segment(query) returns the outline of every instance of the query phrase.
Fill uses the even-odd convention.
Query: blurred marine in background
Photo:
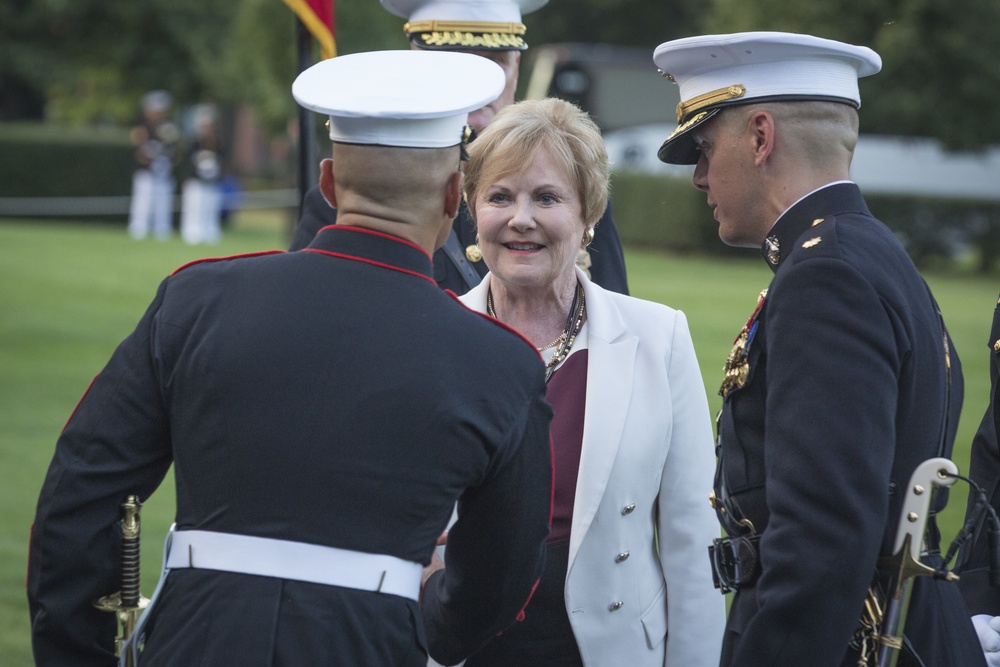
[[[222,152],[217,110],[209,104],[200,104],[193,108],[191,114],[191,139],[186,151],[189,171],[182,188],[182,209],[180,225],[181,237],[187,244],[215,244],[221,239],[222,191]]]
[[[130,138],[135,148],[135,158],[138,168],[134,174],[127,231],[132,238],[143,239],[151,235],[160,240],[166,240],[172,235],[173,217],[173,200],[175,185],[173,170],[177,159],[178,143],[181,137],[180,129],[170,120],[168,115],[172,105],[172,98],[166,91],[156,90],[145,95],[141,103],[142,121],[130,130]]]

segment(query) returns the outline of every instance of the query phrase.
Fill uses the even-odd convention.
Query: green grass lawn
[[[0,221],[0,656],[4,665],[32,665],[25,587],[27,541],[37,496],[59,432],[92,378],[98,373],[120,340],[133,329],[161,279],[178,266],[196,258],[286,247],[288,222],[281,215],[247,212],[227,232],[220,246],[191,248],[176,240],[164,242],[130,240],[122,227],[65,223]],[[626,254],[632,294],[678,308],[687,313],[714,414],[721,402],[715,393],[720,381],[722,364],[737,333],[754,307],[757,294],[770,280],[771,273],[753,250],[746,259],[712,259],[672,256],[630,248]],[[993,277],[958,275],[928,275],[964,362],[966,398],[955,457],[961,471],[967,472],[968,448],[989,394],[986,340],[1000,281]],[[173,481],[170,476],[143,510],[143,593],[150,594],[158,573],[162,540],[173,514]],[[964,508],[965,490],[959,488],[942,522],[948,540],[958,530]]]

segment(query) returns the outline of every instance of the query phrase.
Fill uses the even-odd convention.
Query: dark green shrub
[[[958,259],[971,256],[979,271],[987,273],[995,269],[1000,253],[1000,204],[968,201],[894,197],[879,195],[865,197],[872,213],[894,231],[918,267],[945,266]]]
[[[971,261],[980,272],[995,271],[1000,260],[1000,204],[868,194],[866,199],[873,214],[893,230],[919,268],[944,268]],[[624,171],[612,174],[612,193],[615,221],[624,244],[636,247],[649,247],[680,253],[731,256],[746,256],[746,249],[729,248],[718,239],[718,227],[706,203],[705,195],[694,188],[689,179]]]
[[[612,195],[614,218],[623,243],[630,246],[656,248],[684,254],[737,255],[745,256],[747,250],[731,248],[722,243],[718,236],[718,224],[713,218],[704,194],[696,189],[689,180],[663,175],[653,175],[623,171],[612,174]]]
[[[128,140],[127,130],[61,127],[48,124],[0,123],[0,197],[52,197],[129,195],[131,188],[131,179],[134,168],[133,149]]]

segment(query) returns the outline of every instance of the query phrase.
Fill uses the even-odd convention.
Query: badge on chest
[[[756,307],[752,314],[735,340],[733,347],[724,365],[724,376],[722,384],[719,390],[719,395],[725,398],[734,390],[742,388],[748,379],[750,369],[748,353],[759,323],[757,319],[765,301],[767,289],[763,289],[759,295]]]

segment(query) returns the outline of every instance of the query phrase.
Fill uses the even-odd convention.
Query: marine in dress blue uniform
[[[342,202],[342,224],[322,231],[302,253],[270,252],[195,262],[166,277],[134,332],[124,340],[86,393],[62,432],[40,496],[31,542],[28,588],[34,654],[38,665],[112,665],[116,618],[93,607],[94,600],[116,589],[120,559],[116,527],[121,500],[131,493],[147,499],[174,464],[177,489],[176,530],[161,591],[145,616],[143,665],[426,665],[427,647],[444,637],[456,651],[471,652],[515,620],[538,580],[550,513],[551,457],[542,365],[534,348],[518,334],[462,306],[433,281],[430,251],[442,240],[459,203],[458,147],[467,110],[500,91],[502,75],[493,64],[472,56],[401,51],[362,54],[325,61],[301,74],[292,91],[303,106],[330,114],[335,159],[359,166],[385,146],[409,148],[404,181],[440,173],[441,189],[417,187],[417,210],[441,211],[425,220],[376,197],[365,220],[357,199],[373,195],[364,185],[333,184],[343,172],[323,161],[323,186]],[[451,531],[449,568],[428,578],[418,607],[421,575],[457,502],[459,519]],[[482,83],[444,96],[451,74],[467,69]],[[253,544],[233,557],[209,545]],[[363,177],[383,189],[374,166]],[[359,567],[339,567],[346,557]],[[276,562],[261,562],[262,549]],[[389,206],[389,216],[370,215]]]
[[[489,105],[491,111],[479,118],[470,115],[470,123],[475,131],[481,131],[492,117],[492,113],[513,102],[521,51],[527,49],[522,14],[534,11],[545,5],[548,0],[382,0],[383,6],[389,11],[408,20],[404,29],[413,47],[418,49],[471,52],[497,59],[504,64],[508,77],[504,93]],[[475,225],[464,201],[453,224],[453,232],[446,245],[434,253],[434,276],[440,287],[461,295],[479,283],[488,271],[477,245]],[[592,280],[606,289],[624,294],[629,294],[622,243],[613,219],[611,200],[596,226],[594,240],[581,254],[578,263]],[[336,211],[327,204],[318,188],[311,188],[304,198],[301,215],[289,248],[294,251],[306,246],[320,228],[336,223]]]
[[[968,542],[960,553],[956,570],[961,576],[959,584],[974,620],[990,667],[1000,664],[1000,617],[1000,587],[990,584],[990,553],[989,524],[984,517],[976,521],[972,540]],[[987,500],[996,511],[1000,511],[1000,448],[997,437],[1000,412],[997,408],[998,382],[1000,375],[1000,299],[998,299],[987,344],[991,384],[989,400],[978,430],[973,440],[969,472],[970,478],[985,491]],[[967,519],[971,519],[978,495],[970,492]]]
[[[723,240],[738,245],[758,244],[774,276],[735,343],[720,390],[725,399],[718,420],[718,470],[712,500],[729,540],[712,546],[713,566],[723,590],[735,588],[720,665],[857,665],[862,644],[873,638],[857,633],[870,585],[884,586],[887,576],[875,574],[880,557],[891,555],[902,493],[915,467],[926,459],[950,455],[962,402],[962,370],[931,293],[893,234],[871,215],[857,186],[845,178],[858,125],[845,121],[860,104],[856,78],[878,72],[881,60],[871,50],[804,35],[780,33],[746,33],[679,39],[656,48],[654,62],[681,87],[677,129],[658,152],[666,163],[697,164],[694,180],[713,206]],[[956,584],[920,576],[914,587],[899,665],[980,665],[983,660]],[[836,157],[820,168],[789,146],[803,139],[784,118],[812,124],[806,142],[820,130],[845,142],[828,148]],[[773,218],[750,209],[777,201]]]
[[[133,176],[127,231],[132,238],[143,239],[151,234],[159,240],[167,240],[173,233],[173,200],[175,185],[173,170],[178,157],[178,144],[181,137],[180,130],[167,116],[173,101],[170,94],[163,90],[155,90],[145,95],[142,100],[142,121],[130,130],[130,140],[135,147],[136,170]]]

